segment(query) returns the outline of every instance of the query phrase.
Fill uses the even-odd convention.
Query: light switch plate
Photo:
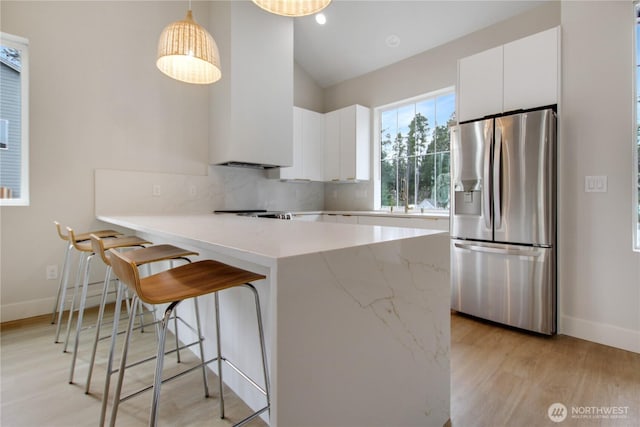
[[[607,192],[607,176],[585,176],[585,192]]]

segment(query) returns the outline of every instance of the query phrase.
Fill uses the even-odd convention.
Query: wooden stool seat
[[[147,244],[152,244],[152,242],[137,236],[114,237],[110,236],[101,240],[104,242],[104,249],[107,250],[115,248],[124,248],[140,246],[141,247]],[[96,253],[93,248],[91,240],[81,241],[77,239],[72,231],[70,231],[71,241],[75,249],[81,252],[85,252]]]
[[[112,245],[116,243],[109,239],[102,239],[92,233],[90,242],[94,253],[100,256],[107,267],[95,329],[95,334],[92,352],[87,375],[87,379],[85,387],[85,393],[89,393],[94,364],[101,331],[112,267],[110,253],[106,251]],[[129,259],[138,266],[163,261],[183,260],[187,262],[191,262],[188,257],[198,255],[198,253],[168,244],[162,244],[126,251],[124,252]],[[105,385],[105,391],[103,395],[103,418],[109,387],[110,377],[113,371],[111,364],[108,364]],[[114,321],[111,334],[111,347],[115,346],[115,338],[117,334],[118,326]],[[141,314],[140,328],[144,332],[144,322]],[[179,362],[180,359],[180,351],[176,350]]]
[[[265,279],[265,276],[237,268],[212,260],[203,260],[181,266],[140,279],[131,278],[129,283],[137,283],[138,287],[134,290],[142,301],[151,304],[160,304],[182,300],[199,296],[233,287],[242,285],[246,283]],[[112,265],[120,279],[125,273],[121,266]],[[137,274],[137,270],[129,269],[128,271]],[[131,265],[135,266],[134,261],[129,261]]]
[[[69,236],[63,233],[60,222],[54,221],[58,235],[63,241],[67,242],[66,246],[64,259],[60,276],[60,280],[56,296],[52,310],[52,317],[51,322],[52,324],[56,323],[56,316],[60,310],[62,313],[64,306],[64,301],[61,303],[60,299],[62,294],[64,300],[66,297],[66,291],[68,284],[68,276],[71,259],[70,254],[73,246],[69,241]],[[97,235],[102,238],[119,236],[123,234],[115,230],[97,230],[85,233],[76,234],[75,238],[78,241],[86,241],[90,239],[90,234],[92,233]],[[56,329],[56,335],[54,341],[58,342],[60,327],[60,323],[62,319],[62,314],[59,314],[58,325]]]
[[[161,244],[124,252],[127,257],[138,266],[153,262],[166,261],[193,256],[198,256],[197,252],[187,250],[171,245],[165,244]],[[106,250],[109,250],[108,245],[104,245],[103,249],[100,253],[105,255],[103,259],[107,265],[111,266],[110,255]]]
[[[90,240],[90,235],[92,234],[96,235],[101,238],[111,237],[115,237],[124,234],[115,230],[105,229],[107,230],[99,230],[91,231],[83,233],[75,233],[75,241],[83,241]],[[70,236],[63,234],[60,222],[54,221],[59,237],[63,240],[68,241]]]
[[[134,294],[132,305],[132,312],[124,341],[110,423],[110,427],[115,427],[116,418],[121,394],[128,350],[136,306],[136,302],[140,300],[149,304],[160,304],[169,303],[164,315],[158,344],[153,388],[153,397],[149,425],[153,427],[157,426],[164,355],[168,320],[176,306],[182,301],[213,293],[215,298],[217,357],[205,362],[204,352],[201,348],[201,363],[192,369],[217,361],[218,365],[218,382],[220,398],[220,417],[224,419],[224,406],[222,380],[222,361],[226,362],[266,396],[266,405],[234,425],[243,425],[265,411],[270,410],[270,398],[266,350],[258,292],[250,282],[262,280],[267,276],[238,268],[212,260],[203,260],[184,265],[141,278],[136,263],[129,257],[129,253],[120,253],[112,249],[108,251],[112,268],[116,275]],[[221,354],[219,307],[218,291],[241,286],[250,289],[254,294],[265,388],[261,388],[252,380],[240,371]],[[206,376],[203,371],[205,397],[209,397]],[[199,315],[197,311],[195,315],[199,330]],[[120,295],[116,301],[116,308],[120,303]],[[101,416],[100,426],[105,419]]]
[[[73,346],[71,365],[69,379],[69,383],[73,383],[73,378],[80,338],[80,333],[82,328],[84,311],[89,283],[90,262],[95,254],[91,240],[87,241],[78,241],[73,229],[67,226],[68,238],[70,243],[78,251],[85,255],[81,260],[79,271],[83,270],[82,289],[80,299],[76,324],[75,340]],[[104,249],[117,249],[139,247],[149,244],[153,243],[137,236],[123,236],[103,238]],[[65,342],[63,351],[66,352],[70,336],[74,313],[75,302],[80,280],[76,280],[72,302],[69,314]]]

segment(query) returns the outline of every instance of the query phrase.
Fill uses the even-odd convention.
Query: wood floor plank
[[[625,351],[565,336],[545,337],[499,326],[458,314],[452,314],[451,349],[452,383],[451,410],[452,427],[506,427],[571,426],[640,427],[640,354]],[[48,315],[40,318],[2,324],[0,335],[0,423],[3,427],[64,426],[93,426],[97,424],[103,384],[106,343],[102,342],[90,395],[83,394],[91,333],[84,336],[80,349],[76,377],[78,384],[67,384],[70,354],[62,354],[62,344],[52,344],[55,326],[50,324]],[[161,425],[178,426],[229,426],[249,412],[248,408],[230,392],[225,397],[229,419],[219,420],[214,375],[209,375],[212,398],[204,399],[200,374],[195,372],[163,386],[160,413]],[[572,418],[571,413],[563,423],[553,423],[547,415],[548,407],[555,402],[563,403],[570,413],[573,408],[627,407],[625,418]],[[134,427],[146,425],[150,398],[148,393],[121,404],[117,425]],[[153,363],[148,370],[136,370],[127,375],[126,389],[130,389],[137,384],[147,384],[152,377]],[[136,341],[134,355],[154,351],[155,342],[152,331]],[[169,355],[166,366],[168,370],[180,368]],[[195,362],[195,358],[184,352],[184,366]],[[250,425],[257,427],[267,425],[258,419]]]

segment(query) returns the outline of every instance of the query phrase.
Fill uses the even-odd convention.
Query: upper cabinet
[[[371,143],[370,132],[370,109],[359,105],[354,105],[330,112],[325,115],[324,179],[328,181],[357,181],[370,179],[370,147]]]
[[[559,59],[559,27],[551,29],[504,45],[504,111],[532,108],[554,104],[558,103]]]
[[[249,2],[211,2],[210,29],[219,49],[221,59],[222,79],[210,86],[210,164],[231,164],[235,163],[271,166],[291,166],[293,162],[293,122],[291,110],[293,105],[293,20],[266,13]]]
[[[323,114],[293,106],[293,163],[292,167],[284,167],[275,172],[277,178],[284,180],[323,181],[324,166],[324,121],[325,119]]]
[[[502,111],[503,103],[503,47],[499,46],[459,60],[458,67],[458,117],[460,121],[487,116]]]
[[[559,83],[559,59],[560,27],[556,27],[459,60],[458,65],[458,120],[463,121],[477,119],[482,117],[520,109],[534,108],[558,103]]]

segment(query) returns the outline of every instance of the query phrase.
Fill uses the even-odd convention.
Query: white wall
[[[298,107],[322,113],[324,113],[324,99],[323,90],[299,64],[294,63],[294,105]]]
[[[633,351],[640,352],[640,253],[631,251],[633,222],[631,205],[633,189],[632,143],[634,139],[635,119],[632,112],[634,67],[633,59],[634,15],[633,2],[627,1],[580,2],[567,1],[562,3],[562,88],[560,117],[559,172],[559,264],[560,332]],[[584,193],[584,179],[586,175],[608,175],[608,193]]]
[[[208,164],[209,91],[207,87],[184,84],[164,76],[155,67],[157,39],[164,26],[185,16],[187,5],[184,1],[152,1],[118,2],[106,1],[42,2],[0,1],[0,27],[5,32],[29,38],[31,63],[30,160],[31,205],[27,207],[0,207],[1,234],[0,239],[0,320],[5,321],[47,313],[51,309],[58,282],[45,280],[46,265],[61,265],[64,245],[56,235],[53,220],[82,231],[105,226],[94,219],[94,169],[113,169],[145,173],[174,174],[181,180],[181,176],[208,177],[210,188],[223,193],[229,188],[229,195],[211,198],[206,210],[222,209],[228,206],[247,206],[267,200],[281,200],[284,208],[293,209],[308,205],[311,193],[315,199],[313,210],[322,207],[322,186],[295,186],[267,180],[262,172],[210,168]],[[210,3],[196,1],[193,5],[194,17],[202,26],[206,26]],[[141,189],[141,197],[150,195],[150,189]],[[98,267],[94,276],[99,279],[102,273]]]

